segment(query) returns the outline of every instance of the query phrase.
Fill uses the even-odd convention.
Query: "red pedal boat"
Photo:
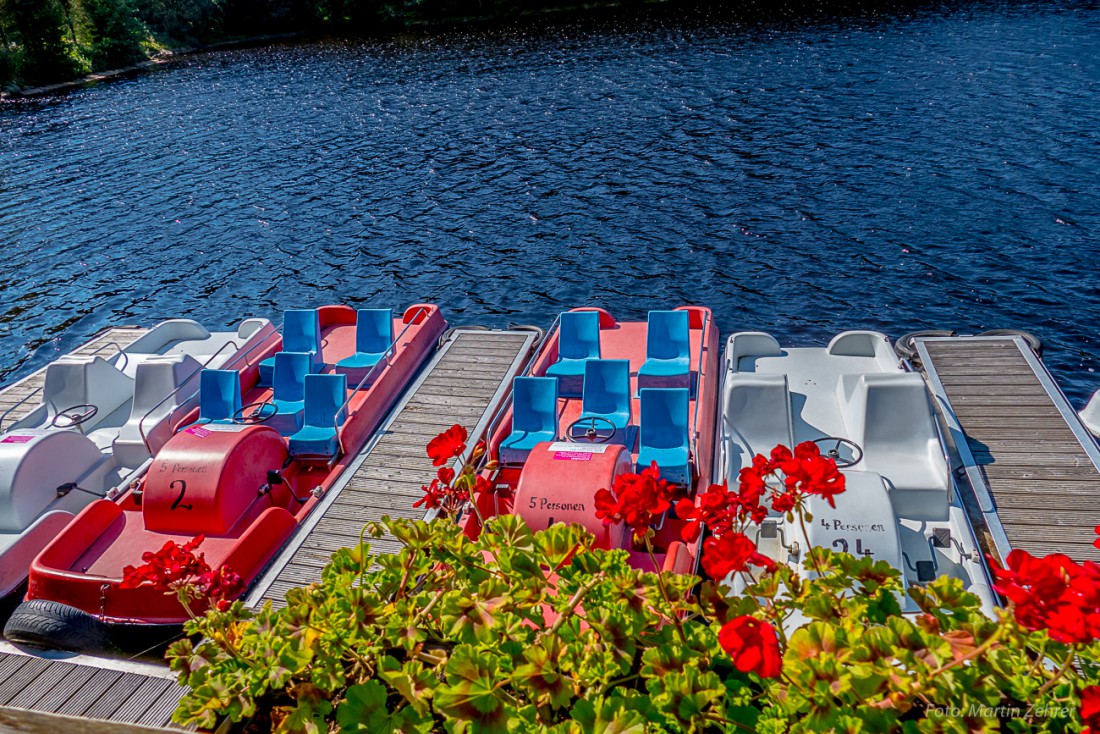
[[[394,320],[388,310],[357,310],[344,306],[327,306],[314,311],[287,312],[284,322],[282,352],[240,374],[240,392],[234,379],[210,370],[203,374],[199,412],[159,451],[143,481],[116,501],[94,501],[32,562],[26,599],[9,620],[4,635],[16,643],[72,650],[129,647],[168,635],[160,626],[182,624],[187,614],[175,598],[147,586],[122,588],[123,567],[141,565],[143,552],[159,550],[168,540],[183,544],[201,534],[206,538],[198,549],[212,569],[228,566],[250,585],[350,463],[433,350],[447,323],[434,305],[414,305]],[[125,629],[127,645],[119,645],[119,628]]]
[[[651,572],[655,566],[644,547],[635,547],[630,530],[622,525],[605,526],[596,516],[593,499],[598,490],[613,488],[616,477],[658,464],[663,479],[682,486],[689,499],[711,484],[718,371],[718,332],[708,308],[687,306],[671,311],[651,311],[647,321],[619,322],[601,309],[578,309],[562,314],[527,374],[514,380],[511,406],[503,413],[489,440],[489,453],[500,460],[500,468],[487,477],[494,490],[478,497],[478,510],[484,518],[508,512],[519,515],[535,530],[557,522],[578,523],[594,533],[601,547],[627,549],[635,566]],[[655,562],[664,570],[689,573],[697,567],[698,549],[679,540],[682,523],[669,512],[660,524],[653,540]],[[479,521],[473,513],[465,518],[466,533],[476,537]]]

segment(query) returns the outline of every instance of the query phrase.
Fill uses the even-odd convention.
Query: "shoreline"
[[[238,49],[296,39],[305,38],[308,34],[301,32],[280,34],[271,34],[223,41],[203,46],[168,49],[149,59],[126,67],[91,73],[73,80],[32,87],[26,87],[11,91],[0,91],[0,100],[8,100],[32,98],[67,92],[89,85],[121,78],[202,53]]]

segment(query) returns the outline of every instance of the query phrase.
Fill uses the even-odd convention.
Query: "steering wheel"
[[[251,425],[263,423],[275,416],[278,412],[278,408],[270,401],[263,401],[249,404],[243,406],[234,413],[231,419],[234,424],[240,424]],[[250,413],[248,409],[252,409]]]
[[[57,412],[49,424],[53,427],[64,428],[75,427],[87,421],[96,415],[98,411],[98,407],[91,404],[78,404]]]
[[[822,451],[823,455],[834,460],[838,468],[847,468],[859,463],[863,457],[863,450],[859,445],[849,439],[829,436],[816,439],[812,442],[817,444],[823,449],[831,444],[831,448]]]
[[[606,418],[599,416],[590,416],[581,418],[571,423],[568,428],[567,437],[570,442],[579,442],[573,435],[573,429],[584,424],[588,424],[584,437],[588,442],[602,443],[606,443],[614,437],[617,429],[612,421]],[[597,424],[601,424],[606,425],[608,430],[601,431],[596,428]]]

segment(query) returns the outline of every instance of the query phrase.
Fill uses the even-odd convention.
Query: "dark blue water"
[[[1024,328],[1048,342],[1047,361],[1077,404],[1100,384],[1100,276],[1100,6],[1095,2],[986,2],[865,16],[761,22],[718,18],[654,19],[624,27],[572,26],[363,42],[305,44],[194,57],[151,73],[51,99],[0,105],[0,323],[0,375],[23,375],[107,325],[189,316],[214,326],[307,304],[439,302],[454,323],[549,323],[557,310],[581,304],[601,304],[624,318],[689,301],[712,306],[723,330],[761,329],[798,343],[819,343],[843,328],[875,328],[896,335],[918,328]]]

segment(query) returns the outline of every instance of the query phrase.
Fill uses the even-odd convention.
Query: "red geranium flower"
[[[594,496],[596,516],[606,525],[624,523],[632,528],[636,536],[641,536],[662,514],[670,509],[677,490],[675,486],[661,479],[659,470],[655,462],[639,474],[628,473],[617,476],[612,490],[599,489]]]
[[[147,583],[162,591],[171,591],[187,579],[208,572],[210,569],[202,554],[196,556],[193,551],[203,542],[204,536],[200,535],[182,545],[173,541],[167,541],[158,552],[144,552],[141,559],[146,562],[141,566],[126,566],[123,570],[123,578],[119,588],[136,588]]]
[[[778,640],[774,630],[771,626],[750,616],[744,615],[727,622],[721,629],[718,637],[720,645],[731,657],[738,670],[747,673],[754,673],[765,678],[774,678],[780,674],[782,663]]]
[[[1012,603],[1016,620],[1029,630],[1046,630],[1052,640],[1068,644],[1089,642],[1100,637],[1100,565],[1090,561],[1078,564],[1064,554],[1051,554],[1042,558],[1037,558],[1022,550],[1012,550],[1007,559],[1008,568],[1002,568],[991,556],[988,561],[995,580],[993,588]]]
[[[429,442],[426,448],[428,456],[433,459],[433,466],[442,466],[450,459],[459,456],[466,448],[466,440],[468,435],[466,429],[457,424],[438,435]]]
[[[1094,540],[1094,547],[1100,548],[1100,537]],[[1094,532],[1100,535],[1100,524],[1094,528]]]
[[[704,569],[711,578],[722,579],[731,573],[743,571],[750,565],[762,567],[766,572],[774,572],[776,565],[772,559],[758,553],[755,543],[742,533],[729,533],[719,538],[709,538],[704,541],[701,563]]]
[[[232,599],[241,594],[245,589],[245,583],[239,575],[226,566],[222,566],[216,571],[208,571],[200,576],[197,584],[199,591],[207,596],[220,611],[224,611],[229,608]]]
[[[1082,734],[1100,734],[1100,686],[1094,686],[1085,687],[1081,694],[1081,707],[1080,714],[1083,727]]]

